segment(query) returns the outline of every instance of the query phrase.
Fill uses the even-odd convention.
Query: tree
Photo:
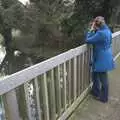
[[[12,41],[12,28],[19,28],[21,27],[20,22],[22,18],[23,14],[23,8],[22,4],[19,4],[21,3],[15,0],[0,0],[0,32],[3,36],[5,41],[5,45],[8,50],[10,46],[10,42]]]
[[[55,40],[57,39],[61,39],[58,41],[62,41],[63,37],[60,36],[62,36],[61,27],[61,23],[63,20],[64,19],[70,17],[72,15],[74,7],[74,3],[73,5],[70,1],[52,0],[34,0],[30,0],[30,4],[26,7],[24,15],[24,26],[22,30],[22,31],[26,31],[34,36],[35,36],[35,45],[40,45],[42,47],[49,42],[51,45],[55,44]]]
[[[12,37],[11,32],[13,28],[20,29],[23,34],[27,36],[32,35],[30,36],[34,36],[35,41],[35,45],[38,45],[43,46],[48,43],[50,43],[55,46],[55,40],[61,41],[68,42],[72,41],[75,42],[71,44],[71,45],[83,39],[85,31],[87,27],[89,21],[96,16],[101,15],[105,17],[108,23],[110,22],[110,18],[113,11],[119,4],[119,0],[115,0],[116,4],[113,0],[99,0],[101,1],[95,0],[30,0],[30,4],[29,4],[25,6],[21,4],[18,0],[0,0],[0,32],[3,36],[5,40],[5,45],[6,45],[8,49],[11,41],[12,41]]]
[[[85,32],[86,29],[90,20],[97,16],[104,16],[107,23],[110,24],[111,20],[110,22],[111,19],[110,19],[114,10],[116,9],[116,7],[120,5],[120,4],[119,0],[98,0],[100,1],[96,0],[75,0],[75,6],[74,13],[69,19],[65,19],[63,22],[63,29],[65,33],[69,36],[71,37],[69,38],[73,38],[77,40],[83,39]]]

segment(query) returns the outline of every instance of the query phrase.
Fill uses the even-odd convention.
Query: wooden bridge
[[[45,61],[13,74],[1,79],[0,82],[0,93],[1,97],[0,106],[2,109],[0,116],[1,114],[1,120],[68,120],[66,119],[79,120],[75,117],[73,117],[73,119],[69,117],[72,113],[74,114],[73,116],[77,115],[76,114],[72,112],[75,111],[77,107],[78,107],[85,97],[88,94],[91,87],[91,70],[89,66],[89,62],[91,58],[92,52],[92,51],[91,47],[85,44],[81,46],[74,49],[72,49],[64,53],[49,59]],[[117,32],[113,34],[113,51],[115,61],[119,56],[120,54],[120,32]]]

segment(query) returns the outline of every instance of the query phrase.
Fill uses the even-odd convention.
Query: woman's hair
[[[93,20],[95,21],[95,25],[98,27],[100,27],[104,25],[105,24],[105,20],[104,17],[100,16],[98,16]]]

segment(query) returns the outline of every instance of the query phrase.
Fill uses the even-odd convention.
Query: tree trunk
[[[8,28],[4,29],[4,30],[2,34],[4,38],[6,50],[10,50],[10,45],[12,41],[12,33],[11,28]]]

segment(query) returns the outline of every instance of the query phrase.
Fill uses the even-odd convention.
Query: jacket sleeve
[[[86,39],[86,43],[91,44],[95,44],[101,42],[101,39],[103,39],[101,33],[99,32],[93,33],[95,34],[88,32],[87,35]]]

